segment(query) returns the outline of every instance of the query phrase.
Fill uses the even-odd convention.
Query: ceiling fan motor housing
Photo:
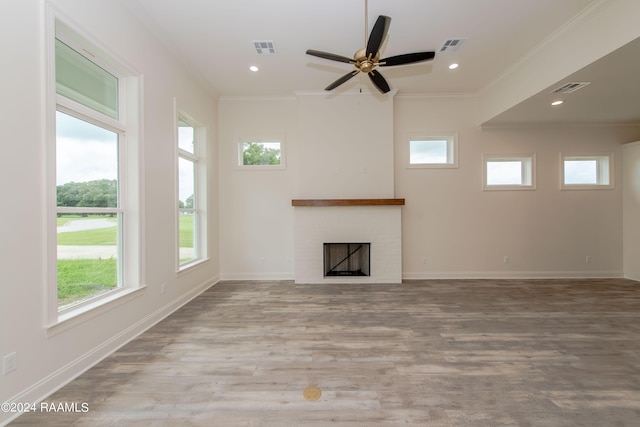
[[[355,66],[363,73],[369,73],[374,67],[378,65],[380,55],[378,51],[375,56],[376,57],[371,58],[366,55],[366,49],[360,49],[354,54],[354,58],[356,62]]]

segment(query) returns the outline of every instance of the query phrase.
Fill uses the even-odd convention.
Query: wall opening
[[[366,276],[370,276],[370,243],[324,243],[324,255],[323,259],[324,265],[324,277]]]

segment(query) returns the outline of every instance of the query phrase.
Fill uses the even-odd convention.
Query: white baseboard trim
[[[117,334],[85,354],[44,378],[7,401],[7,403],[18,402],[22,403],[27,402],[37,403],[42,401],[52,394],[131,341],[185,305],[219,281],[217,277],[215,280],[208,280],[200,284],[188,292],[173,300],[126,329]],[[22,414],[0,413],[0,426],[4,426]],[[10,415],[8,419],[3,419],[6,415]]]
[[[603,270],[601,271],[455,271],[433,272],[407,272],[403,273],[403,280],[410,280],[447,279],[566,279],[573,278],[577,279],[602,278],[624,278],[623,272],[619,270]]]
[[[294,280],[294,273],[223,273],[220,277],[220,281],[240,281],[244,280],[249,281],[271,281],[290,280]]]

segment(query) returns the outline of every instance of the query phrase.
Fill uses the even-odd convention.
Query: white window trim
[[[178,273],[189,269],[209,260],[207,232],[208,228],[207,215],[207,180],[206,129],[190,115],[178,108],[177,102],[174,97],[175,155],[175,171],[176,183],[175,187],[176,215],[175,221],[176,227],[176,238],[175,249],[176,269]],[[179,217],[180,211],[191,211],[197,214],[194,220],[198,231],[194,236],[194,248],[196,252],[196,257],[188,262],[180,263],[179,232]],[[179,160],[182,157],[194,162],[196,166],[196,180],[194,189],[195,207],[189,209],[179,208]],[[180,118],[194,128],[194,152],[192,153],[179,147],[178,142],[178,122]]]
[[[614,189],[614,152],[589,152],[587,153],[560,153],[560,190],[599,190]],[[608,159],[608,184],[565,184],[564,173],[564,163],[566,159],[573,160],[594,160],[598,161],[598,181],[602,181],[603,173],[599,164],[603,157]]]
[[[108,51],[51,4],[47,4],[45,26],[45,70],[44,81],[46,104],[44,111],[46,125],[43,135],[46,157],[45,187],[47,191],[46,227],[48,231],[45,249],[47,262],[47,285],[45,289],[45,326],[49,335],[59,333],[62,324],[66,330],[98,314],[145,288],[141,261],[144,257],[144,231],[140,223],[144,209],[141,195],[144,191],[143,168],[142,151],[142,111],[141,106],[143,81],[141,76],[123,61]],[[85,300],[61,310],[57,304],[57,229],[56,218],[58,210],[56,196],[56,146],[51,142],[56,140],[56,110],[66,112],[87,121],[94,122],[96,112],[71,100],[57,95],[55,76],[55,42],[56,36],[75,46],[82,43],[109,60],[100,64],[119,77],[119,99],[128,101],[119,103],[119,121],[100,116],[99,125],[121,134],[126,130],[127,137],[120,144],[120,155],[126,158],[121,167],[121,172],[127,184],[121,187],[119,210],[128,211],[121,226],[127,229],[121,245],[121,256],[126,256],[125,266],[122,270],[123,285],[113,290]]]
[[[436,133],[426,132],[420,133],[413,133],[408,136],[406,150],[406,160],[405,164],[407,169],[435,169],[458,168],[458,136],[457,132],[440,132]],[[415,140],[447,140],[447,163],[411,163],[410,152],[410,143]]]
[[[285,153],[286,151],[285,138],[281,136],[276,137],[239,138],[236,144],[236,151],[235,149],[236,157],[235,162],[236,166],[236,170],[249,171],[265,171],[286,170],[286,157]],[[267,143],[270,142],[276,142],[280,143],[280,165],[242,165],[243,153],[242,147],[244,143]]]
[[[536,190],[536,154],[483,154],[482,159],[482,189],[485,191],[519,191]],[[529,181],[529,184],[509,185],[487,185],[487,161],[522,161],[528,163],[530,167],[528,172],[527,170],[522,171],[522,176],[524,181]]]

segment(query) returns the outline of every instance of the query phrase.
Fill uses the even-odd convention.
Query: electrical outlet
[[[508,256],[504,256],[503,261],[504,264],[508,264],[509,262],[509,258]]]
[[[422,258],[422,263],[423,265],[427,264],[427,258],[428,257],[424,256]]]
[[[16,370],[17,366],[17,362],[16,360],[17,356],[15,351],[12,353],[8,354],[3,357],[3,375],[6,375],[11,372]]]
[[[161,294],[163,294],[163,296],[166,292],[166,283],[163,283],[161,286]]]
[[[591,261],[591,256],[586,256],[585,259],[585,263],[590,263]]]

